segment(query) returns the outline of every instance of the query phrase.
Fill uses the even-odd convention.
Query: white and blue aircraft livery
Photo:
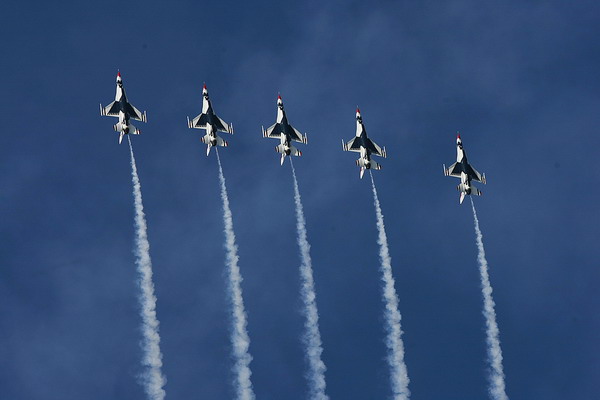
[[[225,122],[214,113],[209,97],[208,91],[206,85],[204,84],[203,89],[203,93],[202,113],[190,121],[189,116],[187,119],[189,128],[205,129],[206,133],[200,140],[207,145],[207,156],[209,155],[210,149],[214,146],[220,146],[227,147],[228,143],[217,135],[218,130],[219,131],[233,134],[233,125]]]
[[[459,202],[461,205],[466,195],[482,195],[482,192],[477,189],[476,187],[471,185],[472,180],[486,184],[485,174],[481,174],[477,171],[468,163],[466,153],[463,147],[461,137],[460,139],[460,134],[457,134],[457,161],[449,167],[443,166],[445,175],[461,178],[461,183],[456,187],[460,194]]]
[[[383,157],[388,157],[385,148],[382,148],[370,139],[367,136],[366,130],[362,121],[360,110],[357,107],[356,114],[356,135],[353,139],[346,143],[342,140],[342,150],[347,151],[360,152],[360,158],[356,160],[356,164],[360,167],[360,178],[362,179],[365,170],[370,169],[381,170],[382,168],[380,164],[371,159],[371,154]]]
[[[278,95],[277,104],[277,122],[265,130],[263,126],[262,131],[263,137],[280,139],[280,144],[274,148],[281,156],[280,164],[283,165],[286,156],[301,156],[303,153],[296,148],[290,143],[293,141],[307,144],[307,138],[306,133],[304,136],[288,122],[284,108],[283,102],[280,95]]]
[[[119,144],[121,143],[125,134],[133,134],[137,135],[142,132],[130,123],[130,118],[138,121],[147,122],[146,112],[141,112],[135,107],[128,102],[122,80],[120,72],[117,72],[116,85],[117,83],[115,100],[104,108],[100,103],[100,114],[103,116],[119,117],[119,122],[114,125],[114,130],[120,133],[119,138]]]

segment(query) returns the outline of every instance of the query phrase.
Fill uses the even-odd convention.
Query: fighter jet
[[[466,195],[482,195],[482,192],[477,189],[476,187],[471,185],[472,180],[486,184],[485,174],[481,174],[477,171],[468,163],[466,153],[463,147],[461,138],[458,132],[456,141],[457,145],[457,161],[448,168],[444,165],[443,167],[445,176],[451,176],[461,178],[461,183],[456,187],[460,194],[459,202],[461,205]]]
[[[115,101],[114,101],[104,108],[100,103],[100,114],[103,116],[119,117],[119,122],[114,125],[114,130],[120,133],[119,138],[119,144],[121,143],[125,134],[133,134],[137,135],[142,132],[130,123],[130,118],[138,121],[147,122],[146,112],[141,112],[135,107],[128,102],[123,85],[120,72],[118,71],[116,81],[116,92]]]
[[[190,121],[189,116],[187,119],[189,128],[205,129],[206,133],[200,140],[207,145],[207,156],[208,156],[212,147],[217,145],[227,147],[228,143],[216,134],[219,131],[233,134],[233,125],[225,122],[214,113],[209,96],[206,84],[203,85],[203,96],[202,113]]]
[[[342,150],[347,151],[360,152],[360,158],[356,160],[356,164],[360,167],[360,178],[362,179],[365,169],[371,169],[379,170],[382,168],[380,164],[371,159],[371,154],[386,158],[387,154],[385,148],[382,148],[368,138],[365,127],[362,121],[360,110],[357,107],[356,114],[356,135],[353,139],[346,143],[342,140]]]
[[[295,148],[290,142],[293,141],[307,144],[307,138],[306,133],[304,136],[288,122],[284,108],[283,102],[280,95],[278,95],[277,104],[277,122],[267,129],[262,128],[263,137],[280,139],[280,145],[275,146],[275,150],[281,154],[280,164],[283,165],[286,156],[301,156],[302,152]]]

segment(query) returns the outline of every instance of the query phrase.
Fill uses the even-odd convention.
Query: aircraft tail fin
[[[372,159],[368,160],[364,160],[366,159],[362,157],[356,160],[356,165],[362,168],[368,169],[381,170],[382,166],[378,163]]]
[[[288,155],[295,156],[302,156],[302,152],[293,146],[290,146],[289,148],[290,154]],[[287,155],[285,150],[285,146],[282,144],[278,144],[280,145],[275,146],[275,150],[279,153]]]
[[[468,194],[467,191],[464,185],[462,183],[457,186],[457,188],[460,192],[460,196],[459,203],[462,204],[466,195],[473,195],[480,196],[483,194],[479,189],[474,186],[470,186],[470,189]]]
[[[211,135],[207,134],[202,137],[201,136],[201,141],[206,144],[207,144],[207,157],[210,153],[210,151],[213,146],[217,146],[228,147],[228,142],[224,140],[220,137],[216,135],[216,139],[211,136]]]
[[[126,127],[120,122],[116,124],[113,127],[116,132],[119,132],[119,143],[120,145],[122,141],[125,134],[132,134],[137,135],[141,134],[141,130],[140,130],[133,125],[131,123],[130,125]]]
[[[207,134],[202,137],[201,138],[202,143],[209,144],[213,146],[215,145],[217,146],[228,147],[228,142],[220,137],[216,135],[216,141],[211,135]]]

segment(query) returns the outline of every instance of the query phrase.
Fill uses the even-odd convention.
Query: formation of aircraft
[[[290,125],[287,119],[282,99],[280,95],[278,95],[277,104],[277,122],[266,129],[262,128],[263,137],[280,139],[280,145],[275,146],[275,150],[281,154],[280,164],[283,165],[286,156],[301,156],[302,152],[296,148],[291,143],[292,141],[307,144],[307,137],[305,133],[304,137],[297,129]]]
[[[146,112],[141,112],[128,101],[123,84],[120,72],[118,71],[116,81],[116,92],[115,101],[104,107],[100,103],[100,115],[105,116],[118,117],[118,122],[114,126],[114,130],[119,132],[119,145],[126,134],[138,135],[142,132],[129,122],[133,120],[147,122]],[[277,121],[267,129],[262,128],[263,137],[279,139],[281,144],[275,146],[275,150],[281,154],[280,164],[283,165],[286,156],[301,156],[302,152],[293,146],[292,142],[307,144],[307,136],[302,134],[288,122],[281,96],[277,97]],[[203,129],[207,132],[200,140],[207,145],[207,157],[213,146],[228,146],[227,142],[217,135],[218,131],[233,134],[233,125],[225,122],[214,113],[206,85],[203,85],[203,94],[202,112],[192,120],[187,118],[189,128]],[[357,152],[361,154],[355,164],[360,167],[360,176],[361,180],[366,169],[381,170],[381,165],[370,158],[374,155],[382,157],[387,157],[386,150],[368,138],[359,108],[356,109],[356,136],[346,143],[342,139],[342,150],[347,151]],[[460,178],[461,182],[456,188],[460,193],[459,203],[462,204],[466,195],[482,195],[481,191],[476,187],[472,185],[472,181],[480,182],[486,184],[485,174],[481,174],[468,163],[466,153],[463,147],[461,137],[457,133],[457,161],[448,167],[443,166],[444,175]]]
[[[207,156],[209,155],[210,149],[214,146],[220,146],[227,147],[228,143],[216,134],[218,131],[233,134],[233,125],[225,122],[214,113],[206,85],[204,83],[202,95],[203,95],[202,112],[190,122],[189,116],[187,119],[189,128],[201,129],[205,129],[206,133],[200,140],[207,145]]]
[[[114,130],[120,133],[119,136],[119,144],[121,143],[125,134],[133,134],[138,135],[142,132],[131,124],[129,120],[133,119],[138,121],[147,122],[146,112],[141,112],[135,107],[128,102],[120,73],[118,71],[116,81],[116,92],[115,101],[104,107],[100,103],[100,115],[105,116],[118,117],[119,121],[114,126]]]
[[[386,150],[377,145],[377,144],[367,137],[366,129],[363,123],[361,114],[359,109],[357,107],[356,114],[356,133],[355,137],[346,143],[342,140],[342,150],[347,151],[360,152],[360,157],[356,160],[356,164],[360,167],[360,178],[362,179],[365,170],[370,169],[381,170],[382,166],[370,158],[372,154],[386,158],[387,156]]]
[[[466,195],[482,195],[482,192],[474,186],[472,186],[471,181],[477,181],[486,184],[485,174],[481,174],[477,171],[468,163],[466,153],[463,147],[461,138],[458,132],[456,141],[457,145],[457,161],[447,168],[443,166],[445,176],[451,176],[461,178],[461,183],[456,187],[460,194],[459,202],[461,205]]]

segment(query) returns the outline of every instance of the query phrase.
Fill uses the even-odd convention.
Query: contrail
[[[383,292],[383,298],[386,304],[385,312],[386,328],[387,334],[386,343],[388,350],[387,360],[391,371],[391,376],[393,396],[394,400],[402,400],[409,399],[410,393],[408,386],[410,380],[408,376],[407,369],[404,359],[404,345],[401,337],[402,333],[401,326],[401,316],[398,306],[398,298],[395,289],[395,282],[392,273],[391,263],[384,223],[384,219],[380,205],[372,173],[369,169],[371,178],[374,203],[376,211],[378,235],[378,243],[380,246],[380,254],[382,279],[384,283]]]
[[[159,322],[156,316],[156,298],[154,294],[154,285],[152,281],[152,265],[149,250],[149,244],[147,236],[147,227],[143,208],[141,188],[131,142],[128,135],[131,160],[133,189],[135,210],[136,244],[135,254],[138,274],[138,284],[141,290],[138,300],[141,306],[142,328],[143,337],[142,346],[144,354],[142,363],[145,368],[142,378],[148,398],[152,400],[163,400],[166,394],[163,387],[166,383],[166,379],[162,373],[162,355],[160,349]]]
[[[477,215],[472,197],[470,198],[474,217],[474,223],[476,235],[476,241],[478,249],[478,260],[481,278],[482,291],[484,302],[483,314],[486,321],[487,351],[490,368],[488,379],[490,384],[489,392],[493,400],[509,400],[505,390],[505,376],[503,370],[502,360],[503,360],[499,337],[499,329],[496,321],[495,304],[492,295],[493,290],[490,282],[486,257]]]
[[[255,399],[251,381],[251,371],[249,365],[252,360],[249,350],[250,339],[247,330],[247,317],[244,306],[241,284],[242,278],[238,264],[237,246],[235,242],[235,238],[232,215],[229,204],[228,195],[218,150],[216,150],[219,172],[219,177],[223,210],[226,257],[226,262],[228,269],[228,292],[232,306],[232,325],[231,340],[233,348],[233,354],[235,361],[234,371],[235,373],[235,388],[237,392],[237,399],[242,400],[251,400]]]
[[[310,384],[309,393],[309,398],[316,400],[327,400],[328,396],[325,393],[326,384],[325,377],[326,366],[321,359],[321,355],[323,351],[318,322],[319,317],[317,308],[311,258],[310,253],[310,245],[307,239],[306,223],[293,162],[290,157],[290,164],[292,169],[294,188],[294,193],[296,212],[297,241],[300,249],[301,261],[300,271],[301,279],[301,295],[304,307],[305,321],[304,325],[305,331],[303,337],[303,341],[306,347],[306,356],[309,366],[309,370],[307,376]]]

